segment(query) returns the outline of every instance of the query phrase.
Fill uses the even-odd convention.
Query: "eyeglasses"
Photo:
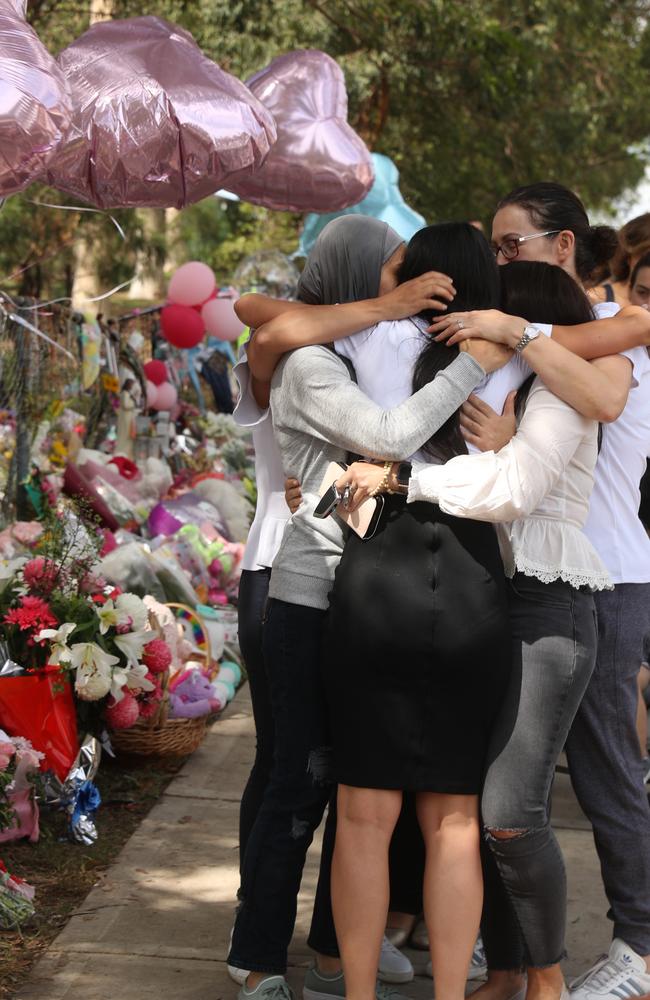
[[[523,243],[537,238],[550,236],[559,234],[560,230],[533,234],[528,236],[514,237],[507,239],[500,245],[491,244],[491,248],[496,258],[500,252],[506,261],[513,261],[519,256],[519,246]]]

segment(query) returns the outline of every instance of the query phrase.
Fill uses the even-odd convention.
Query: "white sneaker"
[[[227,963],[227,971],[230,979],[240,986],[244,986],[251,971],[240,969]],[[234,929],[234,925],[230,933],[230,946],[232,945],[232,941]]]
[[[481,979],[487,976],[488,969],[486,955],[481,935],[479,934],[473,952],[469,970],[468,979],[470,981]]]
[[[486,957],[481,935],[479,933],[473,952],[468,973],[468,981],[475,981],[486,977],[488,969]],[[432,978],[433,976],[431,960],[429,961],[425,969],[426,975]]]
[[[571,982],[571,1000],[630,1000],[634,997],[642,997],[650,993],[650,975],[647,971],[645,960],[619,939],[615,939],[610,947],[609,954],[605,956],[584,974]]]
[[[414,977],[414,970],[410,960],[384,935],[382,943],[379,966],[377,976],[379,980],[383,982],[400,984],[412,981]]]

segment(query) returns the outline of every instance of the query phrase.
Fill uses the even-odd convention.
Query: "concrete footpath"
[[[253,758],[254,736],[247,688],[243,689],[126,845],[114,865],[89,895],[16,994],[17,1000],[205,1000],[236,997],[237,988],[228,978],[225,964],[238,880],[237,834],[239,799]],[[569,917],[567,975],[577,974],[609,946],[610,930],[591,833],[573,798],[567,777],[557,778],[553,814],[569,869]],[[317,872],[317,852],[313,849],[306,868],[290,962],[289,982],[298,990],[310,956],[305,941]],[[402,991],[414,999],[432,996],[432,981],[420,976]],[[409,953],[420,970],[428,957],[422,952]]]

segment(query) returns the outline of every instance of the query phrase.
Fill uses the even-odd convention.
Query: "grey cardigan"
[[[363,394],[351,377],[345,362],[328,348],[315,346],[300,349],[284,357],[274,373],[271,389],[271,408],[275,435],[286,477],[296,477],[302,485],[303,503],[287,524],[281,545],[273,564],[269,595],[286,602],[327,610],[329,593],[344,544],[343,528],[335,516],[320,520],[313,517],[320,487],[329,462],[346,463],[348,451],[373,458],[399,460],[416,452],[456,410],[485,376],[485,371],[469,354],[463,353],[430,383],[392,410],[383,410]]]

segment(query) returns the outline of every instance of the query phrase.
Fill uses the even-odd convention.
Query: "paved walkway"
[[[253,729],[247,690],[243,689],[121,852],[116,862],[80,907],[33,971],[28,983],[16,993],[17,1000],[228,1000],[235,997],[236,989],[227,976],[225,961],[238,881],[237,854],[238,803],[253,755]],[[553,812],[568,863],[570,901],[567,973],[575,974],[608,947],[610,932],[591,834],[575,803],[566,778],[558,778]],[[311,898],[315,887],[317,854],[312,850],[303,882],[296,933],[291,953],[290,982],[299,990],[309,955],[305,940]],[[431,980],[419,977],[403,991],[416,1000],[431,996]],[[427,956],[416,952],[411,955],[421,968]]]

